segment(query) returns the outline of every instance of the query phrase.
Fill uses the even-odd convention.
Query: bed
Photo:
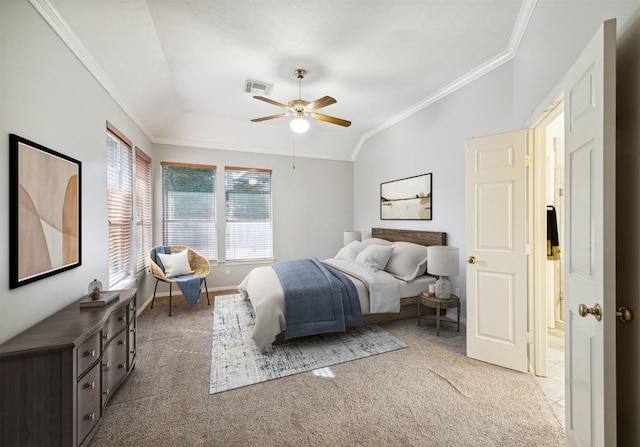
[[[349,287],[356,289],[362,324],[367,325],[377,324],[417,316],[417,296],[431,284],[435,284],[435,278],[426,273],[426,247],[433,245],[446,245],[446,233],[426,231],[373,228],[371,238],[353,242],[344,247],[332,258],[320,261],[321,267],[337,271],[348,278]],[[279,342],[288,338],[285,305],[282,275],[275,270],[278,265],[253,268],[237,288],[244,299],[250,300],[255,314],[255,326],[252,333],[252,338],[261,352],[274,342]],[[320,329],[318,333],[329,332]]]

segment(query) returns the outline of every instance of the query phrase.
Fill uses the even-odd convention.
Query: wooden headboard
[[[377,228],[372,228],[372,237],[384,239],[393,242],[399,241],[410,242],[427,246],[438,245],[446,245],[446,232],[440,232],[395,229]]]

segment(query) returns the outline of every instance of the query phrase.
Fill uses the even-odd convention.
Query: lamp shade
[[[354,241],[361,241],[361,232],[359,231],[345,231],[344,234],[344,246]]]
[[[459,250],[457,247],[443,246],[429,246],[427,249],[427,272],[436,276],[451,276],[459,274]]]

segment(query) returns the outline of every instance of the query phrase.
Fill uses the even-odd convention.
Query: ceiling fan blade
[[[349,127],[351,124],[351,122],[346,120],[326,115],[322,114],[314,114],[316,113],[312,114],[313,118],[334,124],[340,125],[345,127]]]
[[[288,106],[284,104],[278,102],[261,96],[253,96],[253,98],[266,102],[281,108],[288,108]]]
[[[307,104],[305,108],[309,111],[314,111],[324,107],[328,106],[337,102],[335,99],[329,96],[325,96],[311,103]]]
[[[254,119],[250,120],[253,122],[259,122],[267,120],[279,118],[287,116],[289,114],[283,113],[282,114],[272,115]]]

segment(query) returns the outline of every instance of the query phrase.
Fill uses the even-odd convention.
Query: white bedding
[[[434,277],[422,276],[410,282],[406,282],[396,278],[382,270],[373,272],[351,261],[330,259],[322,262],[343,272],[354,284],[358,293],[362,314],[400,312],[400,298],[416,296],[422,291],[428,289],[428,284],[436,282]],[[276,272],[270,265],[253,269],[244,279],[238,288],[242,297],[250,300],[255,313],[255,326],[252,334],[252,338],[262,353],[286,327],[284,293]]]

